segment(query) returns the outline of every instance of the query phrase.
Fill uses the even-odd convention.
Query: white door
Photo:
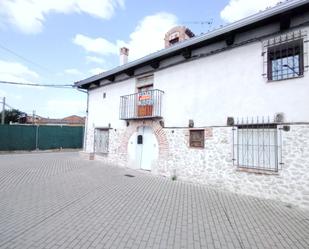
[[[141,169],[147,170],[151,170],[151,167],[155,159],[156,160],[158,157],[158,145],[156,137],[153,131],[150,127],[141,127],[140,129],[144,130],[143,131],[143,137],[142,154],[140,164]]]
[[[140,127],[137,132],[136,135],[136,151],[135,149],[136,154],[136,158],[135,162],[137,163],[137,167],[142,169],[145,170],[151,170],[153,162],[158,158],[158,145],[157,140],[155,135],[150,127]]]

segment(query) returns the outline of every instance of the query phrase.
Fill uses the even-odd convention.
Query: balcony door
[[[138,117],[148,117],[152,116],[153,112],[153,86],[152,84],[150,85],[142,86],[137,88],[138,91],[137,112]]]

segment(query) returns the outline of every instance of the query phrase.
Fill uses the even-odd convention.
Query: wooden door
[[[138,117],[143,117],[152,116],[153,112],[153,85],[146,85],[148,86],[143,86],[138,88],[138,108],[137,106],[138,113]]]

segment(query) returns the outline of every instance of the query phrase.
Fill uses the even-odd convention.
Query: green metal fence
[[[7,151],[24,150],[29,151],[38,149],[39,150],[58,149],[73,148],[82,148],[83,142],[84,127],[80,126],[50,126],[44,125],[40,126],[34,125],[0,125],[0,151]]]

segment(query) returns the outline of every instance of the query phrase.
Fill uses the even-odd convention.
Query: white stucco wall
[[[284,112],[287,122],[309,122],[309,109],[304,107],[309,105],[309,99],[307,94],[309,91],[309,76],[307,71],[304,77],[293,79],[280,81],[268,82],[266,78],[262,76],[263,70],[262,46],[260,42],[256,42],[245,46],[240,47],[211,56],[191,62],[178,65],[155,73],[155,87],[164,91],[163,115],[166,127],[175,127],[188,126],[188,119],[193,119],[196,126],[215,125],[226,125],[226,120],[228,116],[235,117],[269,116],[273,118],[274,114],[280,112]]]
[[[309,72],[305,72],[304,77],[280,81],[267,82],[267,78],[263,76],[262,42],[255,42],[203,58],[164,69],[154,73],[154,88],[164,91],[162,108],[165,127],[188,127],[188,119],[193,119],[196,127],[209,126],[219,126],[226,125],[226,119],[230,116],[235,118],[240,117],[273,116],[277,113],[285,113],[285,122],[309,122],[309,109],[304,107],[309,106],[309,99],[307,95],[309,91]],[[131,79],[112,84],[89,91],[89,116],[88,123],[90,128],[94,126],[109,126],[116,128],[123,127],[124,121],[119,120],[119,112],[120,96],[135,93],[136,77]],[[106,92],[106,100],[101,96]]]
[[[123,126],[123,121],[119,120],[119,112],[120,96],[130,94],[135,92],[135,79],[130,79],[117,84],[113,84],[103,87],[89,91],[89,109],[88,111],[89,123],[98,126],[107,127],[109,123],[110,125],[115,128]],[[103,98],[104,91],[106,94],[106,98]]]
[[[263,73],[262,40],[235,48],[203,58],[154,72],[154,88],[164,91],[162,111],[165,127],[188,127],[188,119],[193,119],[195,127],[214,126],[226,125],[227,117],[241,118],[245,117],[268,116],[272,117],[279,112],[285,114],[285,122],[309,122],[309,109],[305,107],[309,105],[309,99],[307,95],[309,91],[309,72],[305,71],[304,77],[280,81],[268,82]],[[136,77],[89,91],[89,98],[86,151],[91,152],[93,148],[93,132],[95,127],[106,127],[110,126],[115,129],[125,128],[126,122],[119,119],[120,96],[136,93]],[[305,54],[305,61],[308,60],[308,54]],[[105,91],[106,98],[102,99]]]
[[[119,119],[119,112],[120,96],[126,95],[135,92],[135,79],[131,79],[116,84],[112,84],[107,86],[94,89],[89,91],[89,99],[87,125],[86,146],[85,150],[88,152],[93,152],[94,131],[96,127],[97,128],[107,127],[118,128],[125,127],[125,122]],[[106,97],[103,99],[103,93],[106,93]]]

